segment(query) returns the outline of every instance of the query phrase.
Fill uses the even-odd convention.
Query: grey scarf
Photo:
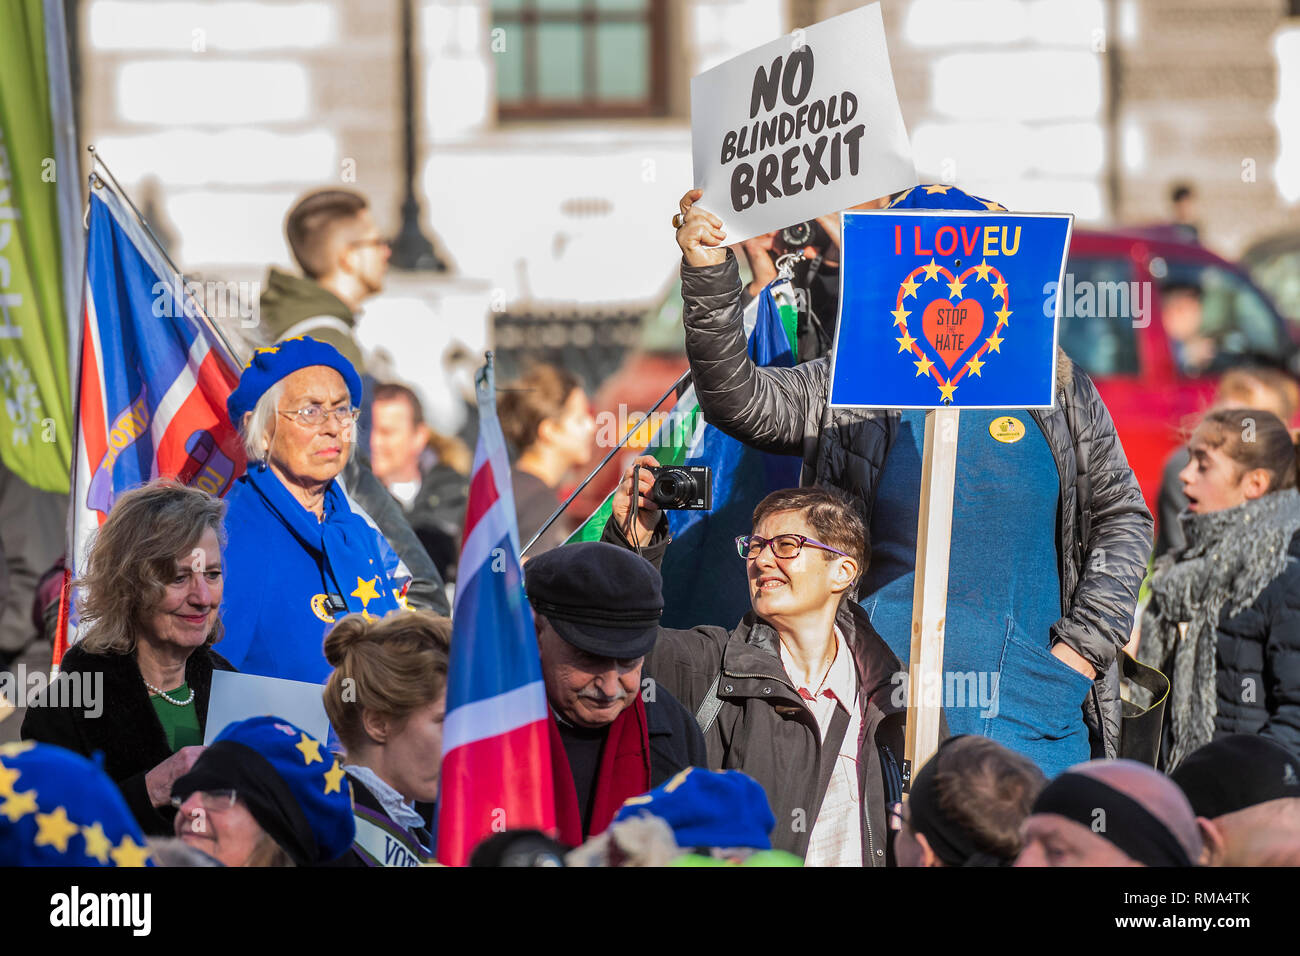
[[[1300,492],[1293,488],[1273,493],[1232,508],[1205,514],[1182,513],[1179,517],[1188,544],[1177,556],[1163,555],[1156,563],[1150,586],[1151,596],[1141,619],[1140,660],[1165,672],[1171,681],[1169,711],[1172,745],[1166,757],[1166,771],[1172,770],[1187,754],[1212,740],[1217,709],[1216,686],[1217,629],[1223,609],[1234,615],[1247,608],[1285,567],[1291,539],[1300,527]],[[1180,637],[1179,622],[1186,622],[1186,634]]]

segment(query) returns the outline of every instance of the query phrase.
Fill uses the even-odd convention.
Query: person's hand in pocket
[[[1095,669],[1085,658],[1063,641],[1056,641],[1051,648],[1051,653],[1060,661],[1090,680],[1095,680],[1097,675]]]

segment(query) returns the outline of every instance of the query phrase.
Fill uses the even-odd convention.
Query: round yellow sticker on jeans
[[[1014,443],[1023,438],[1026,432],[1025,427],[1021,421],[1011,416],[1005,416],[994,419],[990,424],[989,429],[990,435],[996,440],[1003,443]]]

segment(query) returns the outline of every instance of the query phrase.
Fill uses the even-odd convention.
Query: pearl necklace
[[[144,682],[147,688],[155,695],[161,698],[174,706],[183,707],[190,705],[193,701],[195,696],[194,688],[191,687],[189,697],[183,701],[176,700],[170,697],[163,691],[145,680]]]

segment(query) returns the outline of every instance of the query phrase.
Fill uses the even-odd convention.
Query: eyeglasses
[[[340,425],[345,426],[350,423],[354,423],[359,419],[360,409],[353,407],[344,407],[328,410],[321,406],[313,404],[300,409],[289,411],[277,409],[277,412],[287,418],[294,419],[302,425],[313,428],[317,428],[323,425],[330,417],[334,417]]]
[[[751,534],[739,536],[735,539],[739,556],[748,560],[756,559],[761,553],[764,547],[771,545],[773,553],[777,558],[788,559],[798,556],[805,544],[846,557],[853,557],[846,553],[802,535],[794,534],[782,534],[770,539]]]
[[[237,798],[237,790],[224,790],[196,791],[183,797],[173,796],[170,800],[171,805],[179,810],[184,802],[194,795],[198,795],[200,804],[204,810],[211,812],[218,812],[230,809],[235,805]]]

